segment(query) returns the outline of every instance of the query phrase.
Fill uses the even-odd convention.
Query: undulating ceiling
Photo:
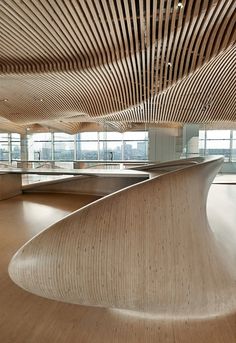
[[[175,125],[189,122],[196,123],[236,122],[235,73],[235,36],[236,1],[232,0],[103,0],[0,0],[0,130],[25,133],[27,128],[33,131],[41,131],[47,129],[64,131],[69,133],[103,129],[105,124],[109,129],[122,131],[146,125]]]

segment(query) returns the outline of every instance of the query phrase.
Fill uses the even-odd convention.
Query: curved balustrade
[[[224,158],[213,158],[209,159],[191,159],[191,163],[181,168],[139,183],[113,193],[82,208],[53,225],[35,237],[21,248],[12,259],[8,270],[13,281],[26,290],[44,297],[71,303],[125,310],[130,314],[144,313],[154,318],[210,318],[215,316],[231,314],[236,307],[236,296],[235,273],[232,260],[222,255],[221,244],[216,238],[208,223],[206,212],[206,199],[211,182],[222,164]]]

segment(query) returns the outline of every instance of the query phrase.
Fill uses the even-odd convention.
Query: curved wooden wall
[[[144,180],[144,177],[127,177],[123,176],[119,177],[117,176],[113,177],[111,176],[83,176],[75,177],[68,179],[56,180],[44,182],[41,182],[37,184],[31,184],[23,187],[23,193],[32,192],[61,193],[84,194],[94,195],[101,196],[107,195],[121,189],[136,183]]]
[[[162,318],[202,318],[228,314],[235,310],[236,303],[235,292],[235,273],[232,259],[222,255],[221,245],[208,225],[206,214],[206,200],[209,187],[223,160],[212,158],[163,175],[126,188],[103,198],[79,210],[45,230],[22,247],[13,258],[9,267],[10,277],[22,288],[40,296],[72,303],[143,312]]]
[[[73,133],[83,130],[95,129],[91,126],[94,121],[100,123],[107,122],[112,129],[125,130],[132,128],[133,123],[147,123],[235,121],[235,88],[234,84],[235,72],[234,64],[235,56],[235,0],[206,0],[202,1],[188,0],[159,0],[71,0],[34,1],[0,0],[0,116],[14,123],[17,131],[27,126],[33,130],[42,129],[46,127]]]

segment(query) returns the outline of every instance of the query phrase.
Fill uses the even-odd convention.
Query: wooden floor
[[[27,194],[0,202],[0,342],[7,343],[117,343],[229,343],[236,343],[236,313],[220,319],[216,317],[177,320],[172,318],[156,318],[134,313],[97,308],[66,304],[44,299],[30,294],[17,287],[8,277],[7,268],[10,259],[16,250],[29,239],[46,227],[72,211],[93,200],[92,196],[83,196],[59,194],[55,195],[49,194]],[[225,232],[231,235],[231,247],[236,245],[236,186],[230,185],[213,185],[210,192],[208,207],[210,222],[218,232],[219,238],[225,236]]]

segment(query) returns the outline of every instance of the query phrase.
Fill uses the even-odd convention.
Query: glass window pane
[[[32,144],[28,146],[29,160],[50,160],[52,159],[51,150],[51,142],[37,142],[37,141]]]
[[[123,139],[126,140],[146,140],[148,137],[148,133],[144,131],[133,131],[131,132],[125,132],[123,135]]]
[[[13,161],[15,159],[21,159],[21,153],[20,146],[20,142],[13,142],[11,146],[12,152],[12,157]]]
[[[230,140],[208,140],[210,141],[206,141],[206,155],[224,155],[225,157],[225,162],[229,161],[230,155]]]
[[[37,133],[30,135],[30,138],[34,141],[51,141],[51,133]]]
[[[236,149],[236,140],[232,140],[232,149]]]
[[[99,159],[102,160],[122,160],[122,143],[121,141],[117,142],[118,141],[113,142],[109,141],[100,141],[99,144]]]
[[[199,140],[199,149],[204,149],[204,145],[205,141],[203,140]]]
[[[147,158],[147,142],[145,141],[127,141],[129,142],[124,142],[124,159],[127,160],[142,160]]]
[[[51,160],[52,158],[52,148],[51,137],[52,137],[50,132],[46,133],[36,133],[28,136],[28,152],[29,160],[38,160],[36,161],[43,160]]]
[[[20,141],[20,134],[14,133],[12,133],[11,136],[11,140],[14,141]]]
[[[207,139],[230,139],[230,130],[207,130]]]
[[[91,142],[77,142],[77,159],[80,160],[97,160],[98,158],[98,143],[97,141]]]
[[[108,154],[107,147],[107,141],[100,141],[99,144],[99,159],[102,160],[108,160],[106,159],[111,160],[113,158],[113,154]]]
[[[205,130],[199,130],[199,139],[205,139]]]
[[[0,141],[8,141],[8,133],[0,133]]]
[[[123,134],[118,132],[100,132],[99,135],[99,139],[102,140],[122,140],[123,136]]]
[[[233,139],[236,139],[236,131],[234,129],[233,132]]]
[[[54,145],[54,156],[55,160],[74,160],[74,142],[70,142],[66,141],[68,142],[55,142]]]
[[[107,142],[107,155],[105,159],[110,160],[121,160],[122,158],[122,142],[109,142],[111,141]]]
[[[233,140],[232,143],[231,157],[231,161],[234,162],[236,162],[236,140]]]
[[[92,140],[92,141],[96,140],[97,142],[98,138],[98,133],[96,132],[83,132],[85,133],[81,133],[77,135],[77,140],[84,140],[88,141]]]
[[[65,133],[61,132],[58,132],[54,133],[54,141],[74,141],[74,135],[72,135]]]
[[[222,149],[229,149],[230,147],[230,140],[207,140],[206,143],[206,148],[209,149],[215,150]]]
[[[8,160],[9,158],[9,147],[8,142],[0,142],[0,160]]]

